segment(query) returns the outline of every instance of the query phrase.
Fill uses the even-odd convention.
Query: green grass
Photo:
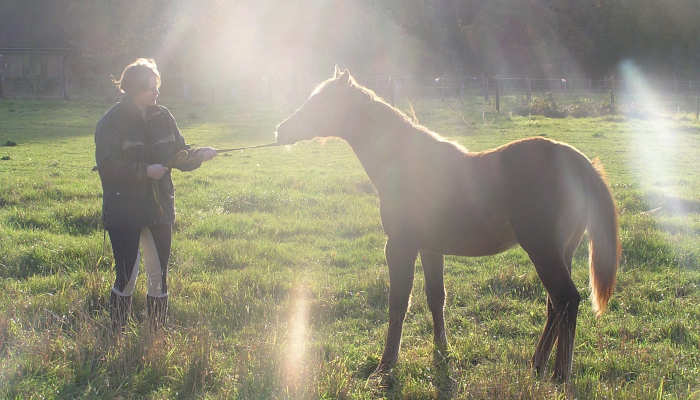
[[[587,301],[580,306],[572,383],[569,387],[533,377],[528,364],[545,319],[545,292],[526,254],[519,248],[488,258],[446,258],[447,320],[451,357],[447,363],[433,365],[431,318],[424,297],[421,267],[417,266],[413,303],[406,320],[400,361],[385,388],[366,380],[381,355],[387,321],[388,273],[383,256],[384,235],[379,220],[377,196],[349,146],[338,140],[304,142],[291,147],[254,150],[222,156],[192,173],[174,173],[178,212],[169,277],[171,301],[169,330],[155,339],[144,328],[145,278],[139,278],[134,305],[136,321],[122,338],[111,337],[106,306],[113,275],[109,242],[102,263],[101,194],[98,175],[90,170],[94,162],[93,128],[107,104],[72,102],[0,101],[0,144],[12,139],[17,147],[1,147],[0,186],[0,398],[236,398],[249,399],[282,398],[366,399],[375,398],[549,398],[684,399],[700,397],[700,125],[689,115],[674,115],[667,120],[673,135],[661,135],[653,121],[621,117],[547,119],[539,117],[482,116],[483,99],[462,101],[419,100],[413,103],[420,122],[476,151],[537,134],[569,143],[604,163],[621,215],[623,255],[617,290],[605,315],[596,320]],[[243,103],[222,105],[175,104],[171,107],[187,140],[202,145],[237,146],[267,143],[289,107]],[[574,257],[573,279],[584,297],[588,294],[587,250],[584,243]]]

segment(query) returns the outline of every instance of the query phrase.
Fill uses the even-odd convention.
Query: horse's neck
[[[386,105],[379,102],[372,102],[364,111],[357,114],[357,118],[352,129],[352,133],[345,138],[353,149],[368,175],[381,194],[385,186],[392,183],[398,172],[406,169],[405,163],[409,160],[413,163],[419,162],[416,156],[420,151],[419,147],[432,139],[427,137],[426,133],[422,132]]]

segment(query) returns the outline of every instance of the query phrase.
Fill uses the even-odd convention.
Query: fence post
[[[61,97],[65,100],[69,100],[69,97],[67,88],[66,59],[67,55],[63,54],[61,58],[61,65],[60,69],[61,77]]]
[[[531,102],[532,94],[532,80],[528,77],[527,79],[526,77],[527,85],[527,100],[529,104]]]
[[[615,81],[613,80],[611,80],[610,93],[610,100],[611,112],[614,112],[615,106]]]
[[[495,82],[495,93],[496,99],[495,97],[496,103],[495,101],[496,107],[496,112],[499,113],[500,113],[500,82],[496,77]]]
[[[4,55],[0,54],[0,99],[4,99],[3,82],[4,76],[3,78],[4,68],[3,56]]]
[[[675,96],[674,97],[676,101],[676,113],[680,113],[680,108],[679,97],[681,94],[680,85],[680,81],[676,78],[674,78],[674,92]]]
[[[483,78],[483,85],[482,85],[484,92],[484,97],[485,101],[489,101],[489,80],[488,75],[485,75]]]

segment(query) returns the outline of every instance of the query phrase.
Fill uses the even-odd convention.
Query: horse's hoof
[[[532,364],[531,367],[533,375],[535,378],[539,378],[543,377],[545,372],[546,372],[544,366],[539,366]]]
[[[393,365],[388,364],[380,363],[376,368],[370,375],[371,376],[367,379],[374,377],[372,376],[381,376],[386,375],[390,373],[393,367]]]
[[[368,382],[374,381],[375,382],[380,383],[380,386],[384,386],[383,384],[391,374],[393,365],[385,364],[380,364],[376,368],[369,376],[367,379]]]
[[[453,359],[447,347],[443,348],[438,348],[440,347],[435,346],[433,350],[433,364],[438,365],[448,363]]]
[[[392,372],[392,366],[389,366],[380,364],[370,375],[367,379],[367,386],[376,390],[386,390],[392,387],[396,382],[396,378]]]
[[[441,399],[445,398],[446,399],[452,398],[458,386],[458,383],[456,379],[452,377],[454,370],[449,355],[445,356],[436,353],[434,356],[440,359],[434,361],[434,365],[435,367],[433,381],[434,385],[437,390],[437,398]]]

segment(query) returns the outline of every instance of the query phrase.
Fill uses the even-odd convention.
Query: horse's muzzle
[[[274,133],[275,140],[277,144],[284,145],[292,144],[294,141],[289,134],[289,130],[285,128],[281,123],[277,128]]]
[[[276,143],[280,145],[284,145],[289,144],[287,138],[280,134],[278,130],[277,129],[274,133],[274,138]]]

